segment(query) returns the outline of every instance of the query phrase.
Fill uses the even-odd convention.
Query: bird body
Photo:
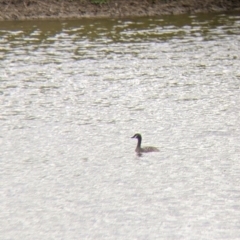
[[[137,148],[136,146],[135,152],[140,153],[155,152],[159,152],[159,149],[155,147],[149,146],[141,147],[142,138],[141,134],[137,133],[131,138],[135,138],[138,139]]]

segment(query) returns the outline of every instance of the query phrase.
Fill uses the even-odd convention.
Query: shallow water
[[[0,184],[0,233],[1,239],[195,239],[236,239],[240,238],[240,101],[240,20],[239,13],[168,16],[161,18],[107,19],[96,20],[0,22],[0,127]],[[136,132],[142,133],[144,144],[157,146],[161,152],[145,154],[140,158],[135,155],[136,140],[129,138]]]

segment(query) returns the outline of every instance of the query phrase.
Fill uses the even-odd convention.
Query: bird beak
[[[135,138],[135,136],[130,137],[133,138]]]

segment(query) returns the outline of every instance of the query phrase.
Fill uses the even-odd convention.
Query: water
[[[219,14],[168,16],[161,18],[108,19],[96,20],[0,22],[0,127],[0,184],[0,233],[1,239],[198,239],[240,239],[240,185],[240,73],[239,66],[240,20],[239,13]],[[133,153],[137,142],[129,137],[139,131],[143,137],[143,144],[156,146],[160,149],[160,153],[151,153],[138,157]]]

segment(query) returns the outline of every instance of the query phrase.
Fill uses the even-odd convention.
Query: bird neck
[[[141,143],[142,139],[140,138],[138,138],[138,141],[137,148],[141,148]]]

